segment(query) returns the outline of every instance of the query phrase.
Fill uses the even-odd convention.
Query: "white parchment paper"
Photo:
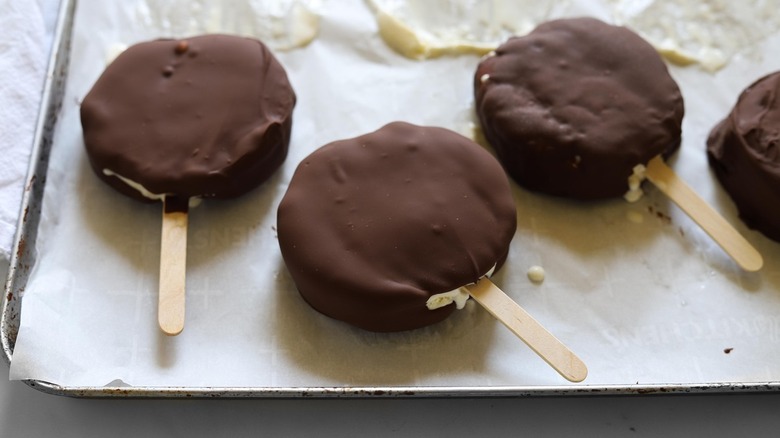
[[[91,174],[83,148],[78,112],[79,102],[103,69],[113,47],[177,33],[199,31],[197,19],[178,29],[165,20],[140,19],[136,2],[80,1],[78,9],[69,83],[52,152],[37,246],[38,258],[24,295],[20,329],[10,369],[11,379],[37,379],[67,386],[102,386],[119,379],[129,385],[213,387],[301,387],[371,385],[435,386],[564,385],[569,384],[474,302],[439,325],[403,333],[374,335],[319,315],[300,298],[281,260],[275,232],[275,210],[297,163],[315,148],[333,140],[360,135],[395,120],[446,127],[470,136],[473,122],[472,76],[479,58],[469,55],[414,61],[399,56],[380,39],[372,12],[359,0],[324,2],[320,7],[319,34],[307,47],[277,52],[298,95],[290,154],[285,164],[265,185],[234,201],[207,201],[190,213],[186,328],[178,337],[164,337],[155,324],[161,205],[142,205],[116,193]],[[598,203],[578,203],[531,193],[514,186],[519,222],[507,264],[493,280],[582,358],[591,372],[583,385],[778,381],[780,372],[780,245],[743,227],[732,204],[706,166],[705,139],[711,127],[726,114],[741,90],[759,76],[780,68],[780,58],[736,55],[724,69],[712,74],[697,67],[671,68],[686,99],[683,147],[671,162],[676,171],[731,221],[763,253],[767,266],[758,274],[745,274],[693,222],[651,186],[641,201],[631,205],[621,199]],[[531,265],[543,265],[548,276],[542,285],[531,284],[525,273]],[[206,31],[253,33],[252,26],[232,30],[230,20]],[[780,37],[762,41],[760,54],[778,50]],[[599,2],[593,2],[592,15],[611,21]],[[187,17],[188,8],[167,12]],[[576,14],[589,11],[579,3]]]

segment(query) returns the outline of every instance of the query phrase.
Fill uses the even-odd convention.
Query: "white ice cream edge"
[[[103,172],[106,176],[112,176],[117,178],[130,187],[137,191],[146,198],[153,200],[165,201],[165,199],[168,194],[162,193],[164,194],[153,193],[141,184],[104,167]],[[200,204],[201,198],[199,197],[191,197],[189,201],[189,207],[195,207]]]
[[[624,197],[628,202],[633,203],[641,199],[644,193],[641,188],[641,184],[646,178],[646,167],[642,164],[637,164],[633,169],[633,173],[627,179],[629,190],[624,195]]]
[[[458,310],[465,308],[466,303],[470,297],[470,295],[466,286],[468,286],[475,283],[471,283],[450,291],[433,295],[426,301],[426,307],[430,310],[434,310],[449,305],[454,302]],[[497,267],[494,264],[493,267],[484,275],[479,278],[491,277]]]

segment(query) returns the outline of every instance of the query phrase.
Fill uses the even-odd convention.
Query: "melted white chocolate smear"
[[[319,17],[318,10],[321,3],[317,0],[250,0],[227,2],[215,0],[145,0],[137,3],[135,14],[138,21],[166,31],[165,37],[185,37],[207,33],[228,33],[254,37],[261,40],[273,50],[289,50],[307,45],[317,36],[319,29]],[[187,11],[186,15],[179,11]]]
[[[492,0],[488,1],[468,0],[433,0],[425,1],[403,0],[365,0],[376,16],[380,35],[390,47],[408,58],[417,59],[433,58],[447,54],[485,54],[494,49],[512,35],[521,35],[530,32],[537,24],[550,18],[569,2],[543,2],[527,0]]]
[[[772,0],[727,1],[722,0],[607,0],[613,8],[616,24],[623,24],[633,29],[654,45],[659,52],[672,62],[683,65],[697,63],[709,71],[715,71],[725,66],[734,55],[742,51],[750,52],[761,40],[780,31],[780,15],[779,4]]]
[[[436,0],[426,1],[404,0],[366,0],[376,17],[380,35],[390,47],[405,56],[414,59],[431,58],[447,54],[486,54],[513,35],[525,35],[539,24],[550,19],[584,15],[589,11],[605,11],[608,17],[593,15],[608,22],[629,27],[648,41],[669,61],[680,65],[697,64],[709,71],[715,71],[723,67],[738,52],[754,50],[757,43],[780,30],[780,14],[776,0],[753,0],[738,2],[723,0],[586,0],[558,2],[544,2],[524,0]]]

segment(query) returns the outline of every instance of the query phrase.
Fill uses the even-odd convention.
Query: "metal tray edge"
[[[20,322],[22,296],[30,273],[34,265],[36,256],[35,244],[40,216],[40,202],[45,184],[49,152],[52,144],[55,126],[62,106],[68,71],[73,23],[75,12],[76,0],[61,0],[41,98],[41,104],[34,134],[29,164],[20,206],[20,215],[3,296],[0,317],[0,341],[2,345],[4,359],[9,365],[11,360]]]
[[[253,398],[304,399],[361,398],[503,398],[516,397],[594,396],[661,395],[704,394],[737,394],[780,391],[780,382],[732,383],[685,384],[629,385],[539,386],[472,387],[311,387],[269,387],[257,388],[235,387],[142,387],[120,386],[93,387],[89,386],[65,387],[43,381],[24,381],[31,387],[45,393],[69,397],[90,398],[122,398],[144,399],[167,398],[190,399],[230,399]]]

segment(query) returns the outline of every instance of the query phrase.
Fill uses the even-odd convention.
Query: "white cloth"
[[[34,1],[0,0],[0,27],[3,31],[0,37],[0,108],[0,258],[8,260],[16,228],[23,189],[44,80],[50,36],[46,30],[46,19],[43,12],[44,0]]]

